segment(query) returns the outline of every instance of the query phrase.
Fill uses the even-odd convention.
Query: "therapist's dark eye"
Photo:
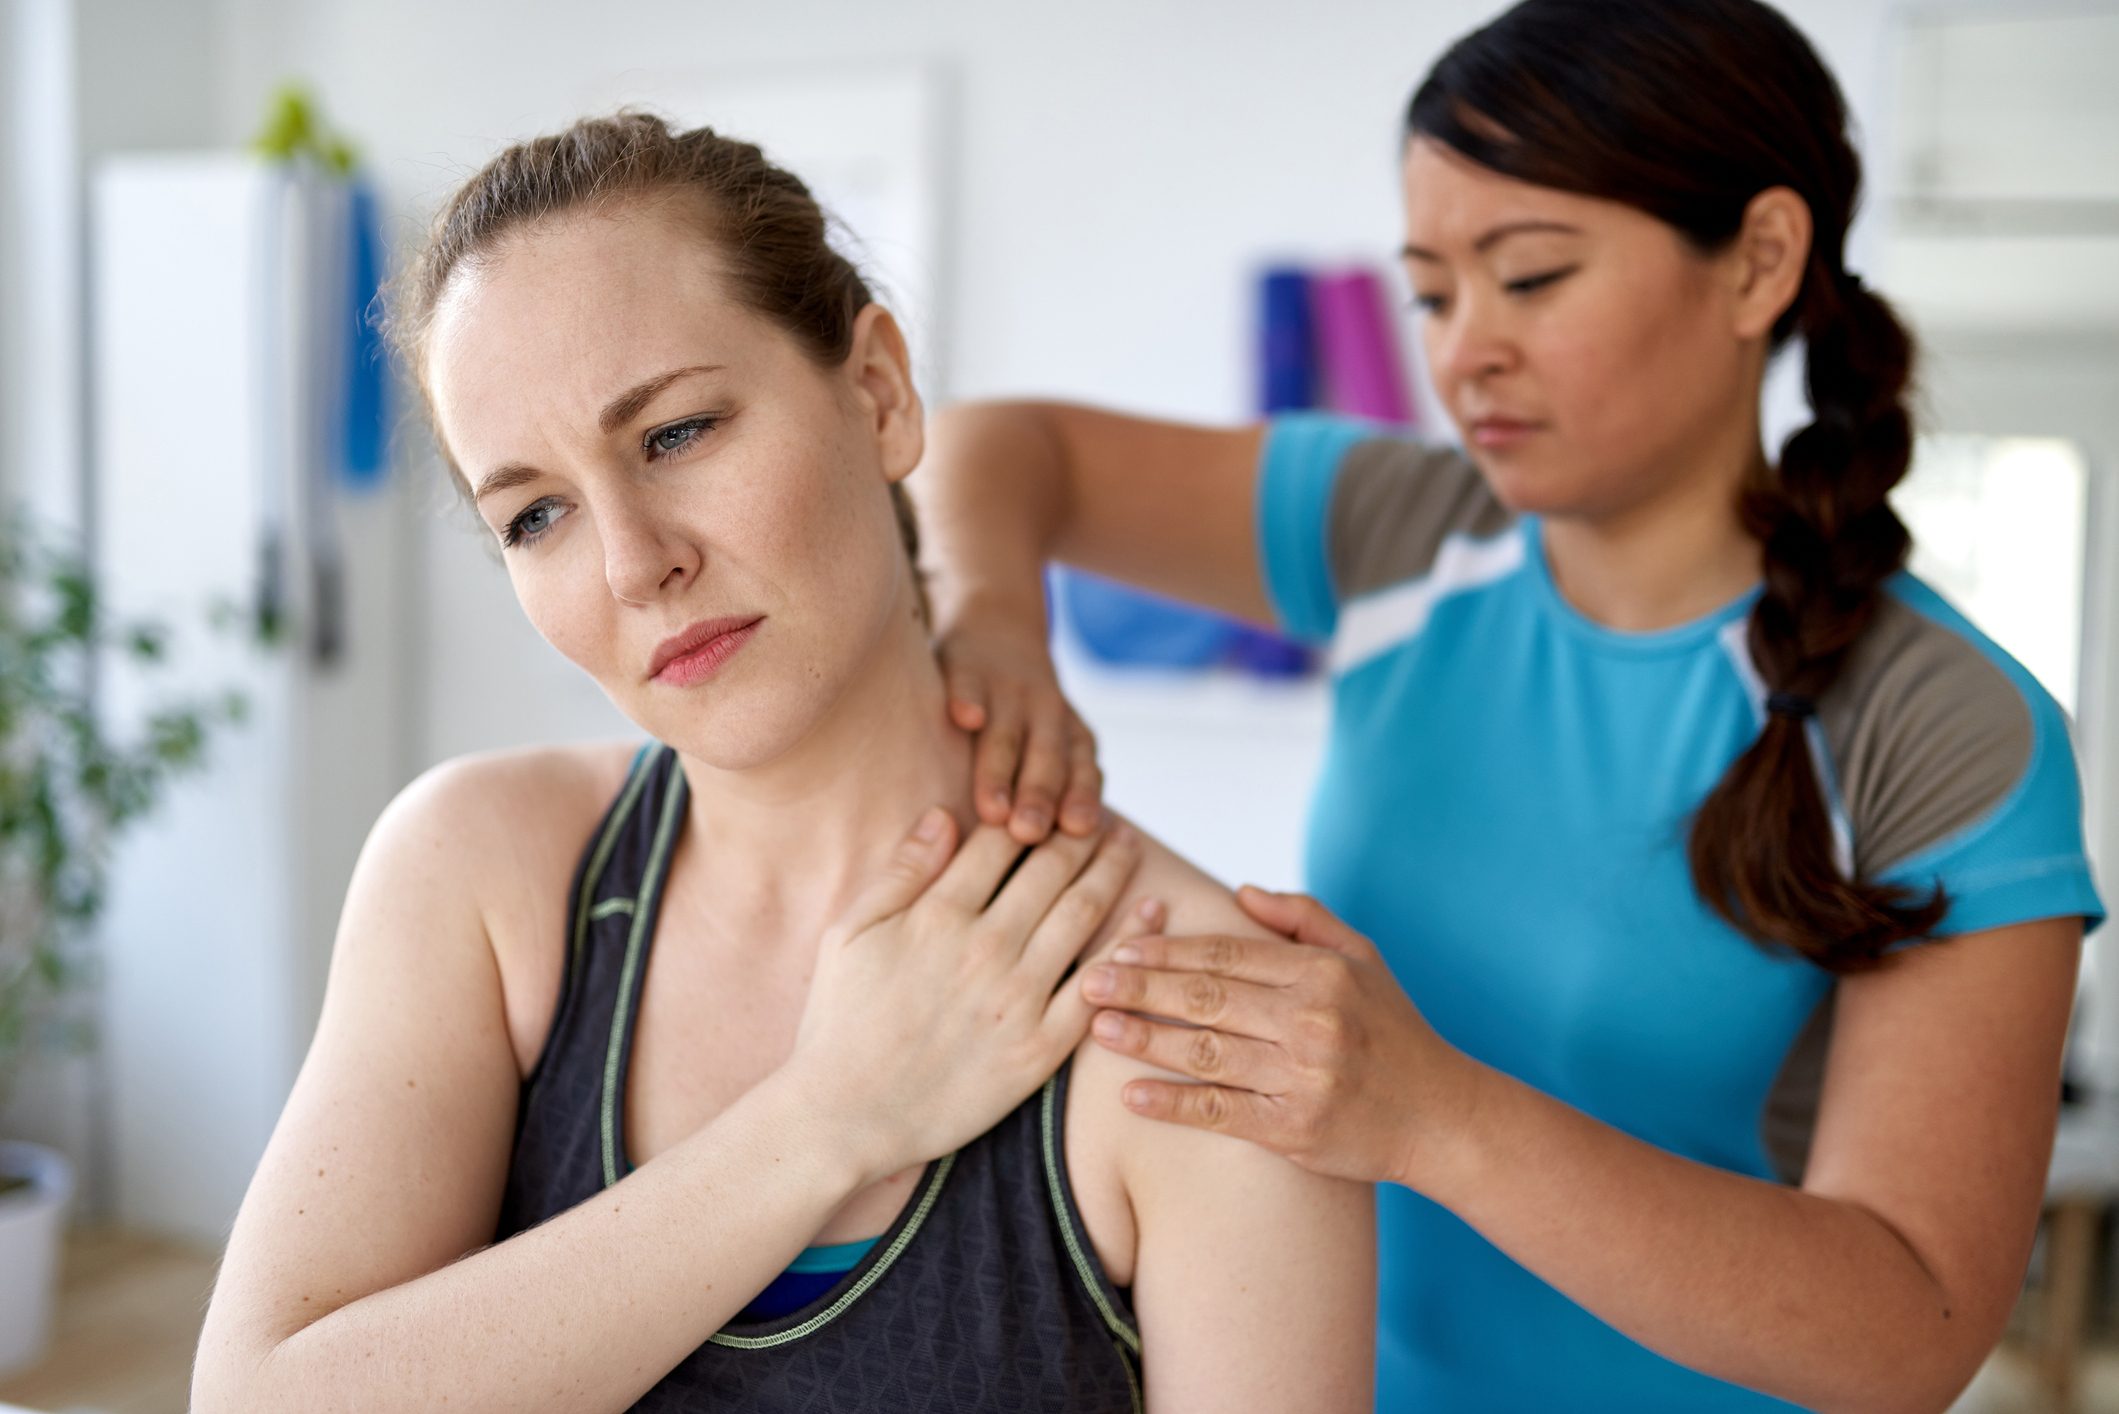
[[[1573,274],[1579,267],[1571,266],[1507,282],[1504,288],[1510,293],[1520,295],[1532,293],[1551,286]]]

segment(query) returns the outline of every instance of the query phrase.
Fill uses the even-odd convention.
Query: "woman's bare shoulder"
[[[377,824],[376,833],[408,828],[446,854],[447,875],[477,912],[499,973],[509,1035],[519,1074],[527,1074],[541,1051],[557,1002],[568,886],[578,858],[601,815],[624,784],[637,740],[531,746],[466,754],[438,763],[407,785]]]
[[[1134,1078],[1174,1078],[1150,1063],[1107,1050],[1092,1038],[1085,1039],[1073,1056],[1068,1096],[1066,1149],[1070,1176],[1092,1243],[1114,1285],[1130,1285],[1138,1246],[1140,1206],[1133,1191],[1143,1170],[1192,1164],[1192,1150],[1240,1146],[1232,1152],[1241,1165],[1257,1164],[1262,1154],[1241,1141],[1158,1124],[1128,1112],[1119,1098],[1123,1085]],[[1162,930],[1170,935],[1207,933],[1264,938],[1275,936],[1244,915],[1230,889],[1159,841],[1146,836],[1142,862],[1113,917],[1082,962],[1086,969],[1116,945],[1120,924],[1143,899],[1158,899],[1168,911]]]

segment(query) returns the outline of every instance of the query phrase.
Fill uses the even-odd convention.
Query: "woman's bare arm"
[[[819,1089],[768,1081],[706,1127],[590,1202],[490,1248],[510,1155],[518,1081],[493,955],[468,880],[478,876],[479,833],[508,818],[509,773],[489,760],[441,767],[407,789],[376,825],[349,890],[318,1033],[234,1227],[209,1310],[193,1380],[195,1411],[434,1410],[442,1390],[452,1411],[619,1410],[630,1404],[770,1280],[863,1180],[864,1157],[821,1106]]]
[[[1376,1267],[1372,1185],[1315,1174],[1259,1146],[1202,1130],[1155,1123],[1125,1110],[1121,1097],[1127,1081],[1170,1073],[1089,1042],[1076,1056],[1074,1078],[1082,1103],[1107,1107],[1116,1160],[1138,1233],[1131,1287],[1141,1339],[1149,1414],[1201,1414],[1237,1408],[1267,1414],[1356,1414],[1373,1408]],[[1271,937],[1245,917],[1223,888],[1165,851],[1155,850],[1144,864],[1135,888],[1168,901],[1171,929]]]

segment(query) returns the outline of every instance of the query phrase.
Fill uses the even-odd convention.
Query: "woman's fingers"
[[[865,930],[883,919],[911,907],[951,859],[956,837],[955,821],[948,811],[933,806],[919,818],[893,851],[881,874],[864,889],[839,920],[839,926],[848,938]]]
[[[1211,971],[1167,972],[1103,962],[1085,971],[1081,984],[1085,997],[1103,1007],[1150,1014],[1251,1037],[1273,1037],[1281,1028],[1273,1025],[1273,1011],[1285,995],[1277,986],[1233,979]]]
[[[1137,831],[1122,822],[1104,837],[1092,860],[1036,918],[1024,951],[1024,962],[1047,993],[1059,984],[1061,977],[1103,930],[1126,891],[1145,853]],[[1140,936],[1149,925],[1138,907],[1121,920],[1113,938]]]
[[[981,822],[999,827],[1009,823],[1018,767],[1020,763],[1025,722],[1019,699],[1005,694],[987,705],[988,726],[977,736],[974,769],[974,805]]]
[[[1109,850],[1123,854],[1128,877],[1141,852],[1137,832],[1122,822],[1115,822],[1109,831],[1085,839],[1056,833],[1034,848],[986,909],[986,917],[1022,947],[1057,908],[1073,920],[1090,906],[1088,892],[1071,889],[1095,858]],[[1092,926],[1100,925],[1117,895],[1105,895]]]
[[[1091,1028],[1099,1043],[1112,1051],[1142,1059],[1163,1069],[1204,1081],[1259,1093],[1276,1094],[1286,1087],[1288,1068],[1286,1054],[1273,1043],[1215,1027],[1184,1027],[1145,1019],[1125,1012],[1106,1010],[1096,1013]]]
[[[1069,709],[1066,714],[1068,737],[1066,786],[1059,813],[1060,828],[1077,835],[1090,833],[1101,818],[1103,778],[1097,759],[1095,737],[1078,715]]]
[[[1057,980],[1044,984],[1054,989],[1039,1030],[1054,1067],[1075,1049],[1087,1033],[1096,1006],[1084,997],[1080,988]],[[1026,966],[1058,978],[1086,943],[1072,943],[1056,928],[1049,936],[1042,934],[1031,942],[1034,955],[1026,958]],[[1160,899],[1146,898],[1129,910],[1112,937],[1122,939],[1161,928],[1167,919],[1167,907]]]
[[[1059,797],[1068,782],[1069,715],[1062,701],[1055,697],[1045,706],[1031,710],[1015,783],[1013,812],[1008,822],[1012,834],[1020,841],[1029,845],[1045,839],[1057,817]]]
[[[928,892],[931,898],[963,914],[975,917],[984,911],[1024,850],[1003,828],[983,824],[974,828]]]

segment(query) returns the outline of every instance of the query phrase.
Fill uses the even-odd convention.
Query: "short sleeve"
[[[1940,885],[1950,905],[1935,937],[1955,936],[2042,918],[2080,916],[2091,930],[2105,917],[2085,847],[2080,779],[2066,716],[2037,680],[1924,583],[1901,575],[1848,669],[1852,692],[1830,706],[1831,734],[1837,738],[1857,858],[1863,876],[1925,895]]]
[[[2029,704],[2033,719],[2033,746],[2021,778],[1985,816],[1892,867],[1881,878],[1925,893],[1939,883],[1949,897],[1949,909],[1935,936],[1955,936],[2042,918],[2081,916],[2087,936],[2106,917],[2083,842],[2081,789],[2073,750],[2060,709],[2041,693]]]
[[[1324,414],[1300,413],[1276,418],[1268,427],[1260,462],[1257,496],[1257,535],[1267,592],[1280,627],[1294,639],[1315,643],[1329,640],[1336,627],[1339,598],[1332,570],[1329,539],[1332,497],[1348,452],[1378,433],[1369,423]]]

